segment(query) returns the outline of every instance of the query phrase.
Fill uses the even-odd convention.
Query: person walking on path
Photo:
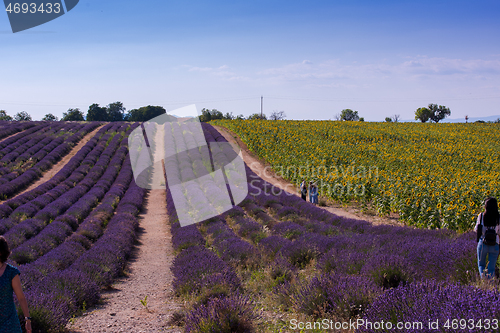
[[[301,193],[301,197],[305,202],[306,200],[308,191],[307,186],[307,184],[305,180],[303,179],[301,184],[300,187]]]
[[[15,293],[25,317],[25,328],[28,333],[32,333],[31,324],[31,320],[26,299],[23,292],[19,275],[21,271],[6,262],[10,254],[10,250],[7,242],[3,236],[0,236],[0,333],[21,333],[22,331],[17,312],[13,297],[13,293]]]
[[[489,278],[494,276],[496,263],[500,251],[499,246],[500,241],[499,237],[500,231],[498,204],[497,199],[489,197],[484,201],[485,211],[478,215],[477,222],[474,230],[477,234],[477,247],[478,267],[481,277],[485,276]],[[488,265],[485,271],[487,257],[488,255]]]
[[[317,204],[318,198],[318,188],[315,183],[313,183],[311,182],[310,188],[309,193],[310,191],[310,202],[314,204]]]

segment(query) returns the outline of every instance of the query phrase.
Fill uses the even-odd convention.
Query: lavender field
[[[29,303],[35,331],[44,332],[62,331],[70,318],[83,308],[96,304],[102,287],[110,285],[114,278],[121,274],[136,237],[137,217],[146,191],[137,186],[133,180],[127,144],[128,134],[140,124],[112,123],[104,126],[90,139],[51,180],[0,204],[0,232],[9,242],[12,252],[10,259],[21,269],[23,288]],[[35,180],[36,176],[30,178],[22,176],[47,167],[63,156],[82,135],[99,126],[99,123],[79,124],[62,123],[54,125],[43,123],[30,127],[30,137],[24,130],[22,138],[13,137],[1,143],[5,168],[27,156],[21,152],[33,151],[29,162],[40,160],[21,175],[1,187],[10,186],[8,194],[15,193]],[[41,147],[30,143],[44,134],[47,142]],[[53,140],[53,150],[45,154],[39,151],[47,150]]]
[[[182,228],[178,225],[171,195],[167,192],[167,206],[170,216],[174,247],[178,253],[172,269],[176,294],[190,302],[191,306],[185,317],[185,332],[265,332],[302,331],[417,332],[436,332],[429,324],[439,322],[439,331],[448,332],[464,331],[471,332],[499,331],[495,324],[500,316],[498,288],[478,281],[477,274],[475,234],[471,232],[463,234],[445,230],[423,230],[385,225],[375,226],[367,222],[342,218],[310,204],[267,183],[247,168],[249,195],[240,205],[221,215],[198,224]],[[212,126],[205,125],[205,134],[208,141],[226,141]],[[348,322],[367,323],[354,327],[335,326]]]
[[[241,203],[228,211],[199,223],[181,227],[171,191],[173,183],[196,179],[197,170],[214,170],[214,165],[201,164],[202,152],[190,151],[165,165],[167,171],[165,199],[176,257],[172,267],[164,266],[174,274],[173,289],[178,300],[185,303],[185,310],[171,314],[171,325],[178,325],[186,332],[278,332],[301,331],[291,323],[309,323],[311,332],[335,331],[384,332],[483,332],[498,331],[493,322],[500,318],[500,294],[498,286],[478,280],[475,234],[371,224],[367,222],[339,217],[268,184],[246,166],[248,195]],[[63,332],[70,319],[98,302],[102,291],[122,274],[137,238],[138,218],[148,191],[139,187],[133,177],[132,167],[144,162],[141,158],[130,160],[128,136],[140,123],[64,123],[30,122],[12,126],[0,123],[0,152],[0,193],[6,201],[0,204],[0,233],[8,240],[12,250],[11,261],[21,269],[23,287],[28,300],[36,332]],[[100,126],[98,132],[48,181],[31,190],[22,192],[68,152],[85,135]],[[199,190],[212,194],[209,199],[217,203],[219,188],[215,182],[207,181],[199,184]],[[211,125],[203,124],[206,142],[227,142]],[[184,210],[194,212],[204,208],[207,203],[193,199],[184,203]],[[339,329],[334,323],[351,322],[360,323],[385,323],[385,327],[364,325]],[[219,150],[211,161],[230,160],[234,152]],[[186,143],[169,141],[166,135],[165,150],[174,151]],[[439,330],[429,327],[430,322],[439,322]]]

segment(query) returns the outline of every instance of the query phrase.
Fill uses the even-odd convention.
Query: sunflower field
[[[399,214],[400,220],[410,225],[425,228],[444,228],[467,232],[473,228],[477,214],[482,210],[482,201],[487,196],[500,197],[500,129],[498,124],[476,123],[471,124],[395,123],[345,122],[335,121],[280,121],[246,120],[217,120],[210,123],[224,127],[237,134],[250,150],[270,164],[274,171],[295,184],[299,184],[303,179],[316,182],[321,196],[344,202],[355,201],[373,206],[379,215],[384,215],[393,212]]]

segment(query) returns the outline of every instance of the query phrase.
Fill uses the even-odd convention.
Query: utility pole
[[[261,119],[263,119],[263,96],[261,96]]]

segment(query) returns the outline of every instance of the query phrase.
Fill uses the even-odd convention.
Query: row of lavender
[[[71,190],[86,177],[96,173],[99,178],[104,169],[102,164],[100,167],[93,168],[95,163],[99,160],[104,150],[108,147],[106,155],[109,158],[116,148],[116,144],[109,146],[107,142],[113,138],[113,134],[121,126],[117,124],[113,126],[108,125],[104,127],[90,140],[86,144],[59,172],[48,181],[42,184],[37,187],[3,203],[0,207],[0,234],[3,234],[19,223],[36,215],[48,205],[66,193]],[[93,184],[81,183],[87,188]],[[46,220],[49,215],[42,218],[38,216],[41,220]]]
[[[362,319],[366,322],[390,322],[395,328],[398,322],[423,322],[423,330],[417,325],[415,331],[430,331],[428,320],[444,322],[449,318],[479,320],[499,318],[499,292],[480,289],[474,285],[476,275],[474,234],[458,235],[449,231],[421,230],[391,226],[375,226],[363,221],[341,218],[309,204],[272,186],[247,169],[250,195],[240,206],[223,215],[195,226],[180,228],[173,222],[172,229],[174,246],[180,252],[174,264],[175,290],[180,295],[193,294],[197,303],[188,315],[186,330],[196,332],[204,325],[223,327],[224,323],[216,323],[221,311],[228,313],[224,304],[235,303],[235,299],[227,296],[242,291],[242,285],[249,285],[248,276],[260,276],[259,285],[269,287],[264,291],[272,294],[274,303],[310,318],[326,318],[338,320]],[[207,140],[225,141],[212,127],[205,126]],[[255,318],[248,303],[239,297],[244,318]],[[470,332],[485,331],[481,325],[473,327],[468,323]],[[259,301],[258,293],[248,289],[244,291]],[[359,330],[368,332],[377,330],[362,325]],[[169,212],[175,209],[171,200],[167,198]],[[443,331],[455,331],[457,327],[450,325]],[[252,326],[249,320],[240,320],[243,325]]]
[[[0,196],[4,199],[11,197],[38,179],[41,175],[70,151],[72,147],[82,139],[87,134],[99,126],[98,122],[86,123],[88,124],[72,123],[42,123],[32,127],[1,142],[0,143]]]
[[[137,223],[137,214],[142,206],[144,190],[138,187],[133,180],[127,145],[127,136],[139,124],[113,123],[105,126],[49,181],[32,190],[4,203],[0,209],[6,216],[0,223],[0,227],[7,231],[3,234],[13,245],[12,259],[19,263],[25,263],[19,267],[23,276],[23,286],[32,309],[33,325],[40,331],[62,331],[70,318],[83,307],[92,305],[99,299],[99,289],[108,284],[121,273],[134,242]]]
[[[127,151],[126,147],[119,148],[122,135],[113,135],[114,130],[101,138],[101,143],[96,146],[93,151],[82,161],[82,165],[65,181],[44,193],[40,187],[33,191],[38,193],[35,199],[28,201],[14,209],[8,218],[2,220],[4,228],[12,227],[4,234],[13,248],[13,259],[20,263],[32,262],[33,256],[45,254],[39,247],[34,250],[31,243],[40,244],[38,234],[43,228],[44,234],[39,237],[54,237],[44,235],[52,229],[52,225],[45,229],[46,225],[58,217],[65,213],[74,217],[81,221],[105,194],[114,179],[125,157]],[[58,181],[54,179],[40,186],[46,188],[51,185]],[[5,203],[14,207],[20,198]],[[121,130],[119,125],[116,130],[124,132],[125,128]],[[31,239],[29,243],[23,244],[27,239]],[[75,182],[79,177],[80,183]],[[18,248],[20,244],[24,245]]]
[[[49,151],[45,146],[52,145],[55,147],[66,139],[84,128],[85,124],[73,123],[52,123],[46,124],[29,129],[20,134],[5,140],[1,145],[6,147],[0,150],[0,163],[5,167],[1,169],[3,175],[8,167],[20,166],[28,160],[33,161],[38,161],[45,156],[42,152]],[[93,123],[93,127],[99,126],[99,123]],[[8,144],[9,140],[13,143]],[[54,141],[55,144],[50,144]]]
[[[174,276],[173,286],[176,294],[191,301],[191,305],[185,318],[185,332],[251,332],[255,330],[255,323],[259,315],[250,299],[244,295],[244,290],[242,282],[234,266],[229,253],[225,248],[241,245],[240,240],[225,224],[221,217],[215,217],[201,224],[181,227],[176,207],[172,195],[170,181],[174,180],[175,184],[182,183],[196,179],[194,172],[203,174],[205,167],[198,159],[207,159],[202,153],[210,153],[208,149],[199,153],[191,150],[189,154],[177,155],[178,163],[171,157],[169,161],[169,172],[175,165],[188,166],[184,169],[169,174],[169,179],[165,175],[167,187],[167,208],[171,228],[173,247],[178,253],[171,268]],[[215,182],[204,180],[203,185],[198,187],[205,197],[217,200],[215,193],[220,192],[220,186]],[[198,212],[199,198],[188,198],[182,203],[184,212],[193,209]],[[246,255],[245,251],[251,252],[253,246],[243,241],[248,247],[241,247],[237,250],[243,259]],[[177,135],[175,144],[178,148],[187,144],[177,141],[185,138]],[[207,141],[216,141],[206,131]],[[210,169],[214,170],[213,161]],[[214,161],[213,156],[209,160]]]
[[[14,123],[10,121],[0,121],[0,140],[12,135],[30,128],[35,126],[40,123],[38,122],[14,122]]]

